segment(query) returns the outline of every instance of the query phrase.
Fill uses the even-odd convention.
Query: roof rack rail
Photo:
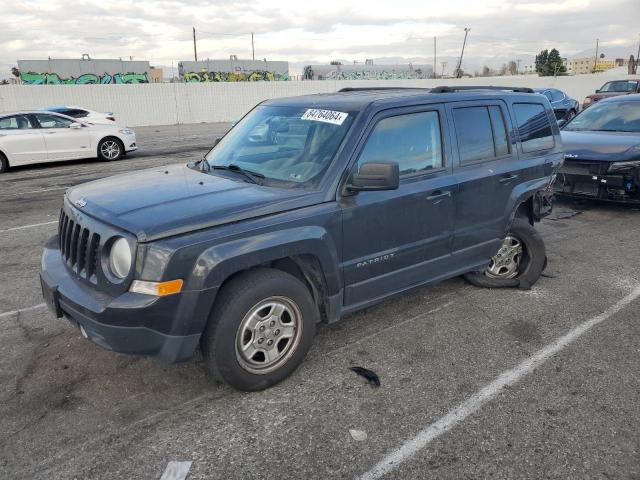
[[[470,86],[441,86],[435,87],[430,90],[431,93],[452,93],[460,91],[477,90],[487,90],[510,91],[521,93],[535,93],[532,88],[526,87],[515,87],[493,86]]]
[[[380,91],[389,90],[423,90],[428,91],[428,88],[420,87],[345,87],[337,91],[338,93],[343,92],[366,91],[375,91],[382,90]]]

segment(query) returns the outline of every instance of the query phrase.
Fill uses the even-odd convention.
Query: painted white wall
[[[119,124],[131,126],[166,125],[179,123],[226,122],[238,119],[256,104],[265,99],[335,91],[345,87],[390,86],[413,87],[431,87],[439,85],[489,85],[543,87],[557,87],[582,102],[585,96],[593,92],[612,77],[601,74],[555,77],[541,77],[530,75],[505,77],[425,80],[307,81],[236,83],[175,83],[127,85],[52,85],[36,86],[16,85],[0,86],[0,112],[24,110],[57,105],[79,105],[93,110],[114,112]],[[621,75],[621,79],[640,79],[640,75],[635,76]]]

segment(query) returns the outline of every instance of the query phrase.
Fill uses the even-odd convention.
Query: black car
[[[569,196],[584,197],[617,202],[640,203],[640,94],[634,94],[603,99],[583,112],[562,128],[562,137],[565,148],[565,162],[558,174],[555,184],[556,193]]]
[[[534,91],[547,97],[551,104],[555,115],[558,120],[563,120],[568,121],[575,117],[579,111],[579,102],[575,99],[570,97],[564,92],[558,89],[552,88],[533,88]]]
[[[546,260],[544,242],[532,225],[550,212],[551,179],[563,159],[560,133],[548,100],[537,94],[477,87],[472,91],[445,87],[434,89],[364,89],[265,101],[251,111],[199,162],[151,169],[92,182],[66,191],[57,235],[46,244],[42,260],[41,280],[44,297],[58,317],[67,317],[90,341],[119,352],[154,355],[168,362],[186,360],[200,346],[212,375],[242,390],[260,390],[283,380],[302,362],[312,343],[317,321],[330,322],[415,287],[463,274],[472,283],[486,287],[520,286],[527,289],[538,280]]]

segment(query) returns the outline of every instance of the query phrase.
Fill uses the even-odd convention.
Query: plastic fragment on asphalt
[[[170,461],[167,466],[160,480],[185,480],[189,472],[192,462],[190,461]]]
[[[349,432],[352,438],[356,441],[365,441],[367,438],[367,433],[364,431],[360,430],[350,429]]]
[[[363,377],[368,380],[369,384],[375,387],[380,387],[381,383],[378,375],[374,372],[368,369],[361,367],[356,366],[354,367],[350,367],[350,370]]]

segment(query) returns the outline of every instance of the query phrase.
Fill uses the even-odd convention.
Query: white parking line
[[[69,186],[66,186],[62,187],[54,187],[45,189],[41,189],[23,192],[10,193],[4,194],[0,194],[0,197],[7,197],[20,196],[24,195],[40,193],[53,191],[60,190],[65,190],[70,187]]]
[[[174,461],[170,461],[167,466],[160,480],[184,480],[188,474],[192,463],[191,461],[182,462]]]
[[[46,306],[46,304],[45,303],[41,303],[33,306],[6,312],[0,313],[0,318],[3,318],[18,314],[25,312],[34,310],[39,309]]]
[[[49,225],[56,224],[58,223],[57,219],[56,221],[45,222],[41,223],[27,225],[21,226],[13,227],[6,229],[0,230],[0,233],[4,233],[19,230],[37,227]]]
[[[602,313],[580,324],[561,337],[543,348],[513,368],[502,373],[494,380],[434,423],[427,426],[414,437],[386,456],[370,470],[358,477],[358,480],[371,480],[378,479],[395,469],[415,455],[432,441],[455,426],[480,409],[483,405],[491,400],[504,388],[514,384],[594,327],[606,320],[640,297],[640,285],[628,295]]]

